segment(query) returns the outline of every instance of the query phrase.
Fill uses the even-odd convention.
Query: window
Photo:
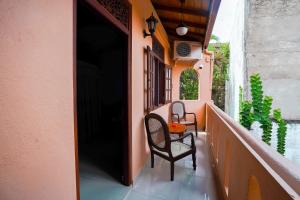
[[[157,55],[163,60],[164,60],[164,49],[160,42],[159,41],[154,35],[152,38],[152,48],[153,52]]]
[[[171,91],[172,87],[171,86],[172,82],[171,77],[172,76],[171,67],[164,64],[163,59],[158,56],[155,52],[150,49],[150,47],[147,47],[147,61],[146,65],[147,67],[145,70],[145,80],[146,78],[145,85],[145,112],[149,112],[162,105],[171,101]]]
[[[180,76],[180,99],[183,100],[197,100],[198,98],[198,76],[197,72],[193,69],[187,69],[183,71]]]
[[[166,75],[165,78],[165,99],[166,103],[170,103],[172,100],[172,70],[171,66],[166,65],[165,70]]]

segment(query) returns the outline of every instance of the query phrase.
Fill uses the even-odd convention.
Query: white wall
[[[244,49],[245,17],[245,4],[244,0],[242,0],[237,2],[235,13],[234,23],[231,34],[230,45],[230,59],[229,76],[229,80],[226,84],[226,90],[225,109],[226,113],[227,113],[236,120],[238,120],[239,112],[239,86],[244,87],[244,76],[245,66],[244,57],[245,53]]]
[[[249,0],[249,13],[247,17],[248,20],[246,29],[247,31],[247,37],[245,38],[246,46],[246,63],[248,72],[247,76],[250,77],[254,73],[260,73],[262,78],[265,94],[273,97],[273,102],[274,108],[278,107],[282,109],[283,118],[291,120],[300,120],[300,0],[274,0],[270,1],[256,0]]]

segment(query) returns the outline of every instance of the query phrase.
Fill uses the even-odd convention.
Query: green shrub
[[[180,99],[190,100],[194,100],[198,99],[198,76],[197,72],[193,69],[189,68],[182,72],[180,76]]]
[[[214,104],[224,111],[225,109],[225,85],[229,78],[228,72],[229,64],[230,48],[229,43],[221,43],[216,35],[212,35],[210,39],[215,40],[216,43],[210,43],[208,47],[208,50],[214,52],[214,63],[213,72],[212,93],[212,99],[214,102]]]

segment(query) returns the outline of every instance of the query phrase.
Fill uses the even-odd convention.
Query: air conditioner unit
[[[197,61],[201,59],[202,57],[202,47],[201,43],[197,42],[185,41],[174,41],[174,60],[193,61]]]

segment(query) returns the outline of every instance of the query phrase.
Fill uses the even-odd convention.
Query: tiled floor
[[[133,187],[126,187],[121,185],[105,174],[97,169],[90,166],[86,165],[87,173],[81,173],[81,200],[102,200],[100,199],[109,200],[187,200],[214,200],[218,199],[216,193],[214,180],[208,157],[208,148],[205,142],[206,141],[206,137],[205,133],[199,133],[197,140],[196,138],[197,152],[197,168],[195,172],[193,169],[191,155],[175,163],[175,178],[173,182],[170,181],[170,166],[168,162],[158,157],[155,157],[155,165],[153,170],[150,166],[150,162],[148,162],[139,177],[135,181]],[[91,172],[96,172],[97,176],[91,174]]]
[[[170,163],[158,157],[155,157],[155,161],[154,170],[150,166],[150,162],[147,163],[141,174],[137,179],[132,189],[127,196],[125,200],[154,200],[152,199],[162,200],[213,200],[217,199],[217,193],[216,195],[214,180],[211,167],[210,166],[207,146],[205,142],[206,137],[205,133],[199,133],[196,143],[197,147],[197,168],[194,172],[192,165],[192,158],[189,156],[175,163],[175,178],[173,182],[170,181]]]

